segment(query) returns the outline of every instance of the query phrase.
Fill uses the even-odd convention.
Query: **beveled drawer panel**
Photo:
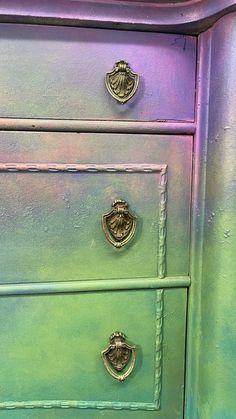
[[[6,117],[75,118],[117,120],[183,120],[190,121],[194,119],[195,72],[196,56],[196,38],[191,36],[85,28],[39,26],[35,25],[0,24],[0,35],[1,39],[0,50],[0,90],[1,94],[0,115]],[[105,84],[105,74],[113,69],[114,63],[124,59],[141,78],[137,92],[131,100],[122,106],[108,93]]]
[[[0,383],[1,389],[0,402],[1,416],[7,418],[11,409],[20,415],[24,415],[33,409],[36,416],[41,415],[40,411],[44,410],[45,417],[50,418],[52,409],[74,408],[74,417],[86,417],[87,409],[96,409],[90,411],[91,417],[97,417],[96,410],[105,409],[108,419],[117,417],[117,410],[121,410],[118,417],[133,417],[129,410],[135,410],[148,419],[160,418],[173,419],[176,411],[182,412],[183,396],[186,295],[186,290],[126,291],[99,293],[86,293],[57,295],[11,296],[0,298]],[[100,353],[109,345],[109,336],[116,331],[122,331],[127,337],[127,342],[135,346],[136,360],[133,370],[123,383],[113,378],[104,367]]]
[[[0,282],[30,282],[143,277],[162,277],[166,275],[187,275],[189,267],[189,216],[191,189],[191,162],[192,138],[187,136],[133,135],[43,133],[24,133],[2,132],[0,138],[0,175],[1,213],[0,234],[1,240],[0,261],[1,267]],[[117,199],[125,200],[129,205],[130,210],[137,218],[137,230],[131,241],[120,249],[115,248],[106,238],[102,228],[102,216],[111,210],[111,205]]]

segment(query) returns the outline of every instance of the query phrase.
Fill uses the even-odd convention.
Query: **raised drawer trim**
[[[194,134],[196,130],[196,125],[194,122],[182,121],[167,121],[169,120],[161,121],[124,121],[116,120],[112,121],[106,120],[99,120],[59,119],[15,118],[11,118],[0,118],[0,129],[10,131],[34,131],[57,132],[101,132],[124,133],[145,133],[154,134],[158,133],[163,134]]]
[[[79,164],[73,163],[69,164],[59,163],[0,163],[0,172],[93,172],[124,172],[145,173],[160,172],[162,177],[166,173],[167,169],[167,165],[147,164]]]
[[[162,350],[163,328],[163,290],[156,290],[156,313],[155,320],[156,328],[155,351],[155,361],[154,384],[154,389],[153,402],[149,403],[143,402],[129,402],[87,401],[65,400],[50,400],[28,401],[10,401],[0,402],[0,409],[10,410],[17,409],[28,409],[41,408],[45,409],[58,408],[65,409],[69,408],[86,409],[93,409],[130,410],[140,410],[151,411],[160,409],[161,395],[162,359]]]
[[[149,164],[77,164],[73,163],[69,164],[49,163],[14,163],[0,163],[0,172],[6,172],[11,173],[22,172],[37,173],[41,172],[54,173],[60,172],[73,173],[81,172],[96,173],[153,173],[160,173],[159,188],[160,193],[159,214],[159,230],[158,253],[158,278],[165,278],[166,266],[166,232],[167,210],[167,165]]]
[[[187,276],[167,277],[161,279],[157,277],[151,278],[141,278],[107,279],[83,280],[73,281],[57,282],[27,283],[23,281],[21,283],[13,284],[0,284],[0,296],[13,295],[26,295],[49,294],[65,293],[88,292],[98,291],[119,290],[145,289],[178,288],[189,287],[191,283],[191,278]]]

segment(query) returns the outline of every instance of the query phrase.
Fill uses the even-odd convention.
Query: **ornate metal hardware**
[[[126,338],[125,334],[121,332],[117,331],[110,336],[110,345],[106,349],[101,352],[102,359],[105,367],[112,377],[122,382],[130,375],[133,370],[135,364],[136,356],[136,350],[135,346],[131,346],[125,342]],[[122,374],[122,372],[127,366],[128,368]]]
[[[112,205],[112,211],[102,216],[102,226],[106,237],[109,242],[114,246],[118,248],[122,247],[130,241],[134,235],[136,230],[137,221],[136,220],[137,218],[129,212],[127,202],[119,199],[114,201]]]
[[[107,73],[105,78],[106,86],[108,90],[112,97],[116,99],[119,103],[123,104],[132,98],[136,92],[138,88],[139,82],[139,75],[133,72],[129,66],[129,64],[123,60],[119,60],[115,65],[112,71]]]

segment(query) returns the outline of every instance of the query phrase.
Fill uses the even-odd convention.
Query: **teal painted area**
[[[222,409],[219,409],[215,415],[214,414],[214,419],[235,419],[235,415],[234,413],[230,414],[231,413],[227,412],[227,407],[225,410],[222,406]]]
[[[1,412],[1,418],[6,419],[44,419],[107,419],[120,419],[122,416],[122,419],[147,419],[147,417],[151,419],[155,419],[158,417],[158,413],[135,411],[131,412],[125,411],[126,412],[116,411],[98,411],[94,412],[93,410],[75,410],[65,409],[61,410],[57,409],[55,410],[48,410],[44,411],[38,410],[26,410],[28,412],[16,410],[18,411]],[[172,419],[171,415],[169,418],[167,419]]]

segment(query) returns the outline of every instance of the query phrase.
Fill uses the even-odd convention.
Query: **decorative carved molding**
[[[159,215],[159,245],[158,270],[159,278],[164,278],[166,269],[166,232],[167,210],[167,166],[165,166],[162,170],[160,176],[160,182],[159,186],[160,190],[160,194]]]
[[[10,22],[23,23],[80,26],[115,28],[119,25],[119,29],[141,29],[166,32],[187,33],[192,34],[199,33],[211,26],[217,19],[226,14],[236,10],[236,0],[206,0],[192,1],[174,4],[170,1],[169,3],[163,4],[151,2],[146,2],[144,8],[141,2],[122,2],[122,8],[120,2],[112,0],[104,2],[100,0],[86,1],[57,0],[56,5],[53,0],[49,0],[42,4],[42,0],[36,0],[32,3],[27,0],[13,0],[0,5],[0,22]]]
[[[161,387],[162,383],[161,379],[162,371],[162,354],[163,332],[163,290],[157,290],[156,293],[156,330],[155,353],[155,367],[154,390],[154,403],[157,411],[160,407],[161,403]]]
[[[100,409],[123,410],[138,410],[151,411],[160,409],[161,389],[162,361],[162,350],[163,328],[163,290],[158,290],[156,293],[156,317],[155,321],[156,325],[155,360],[154,390],[153,402],[149,403],[141,402],[117,402],[113,401],[109,402],[105,401],[86,401],[64,400],[50,400],[28,401],[14,401],[0,402],[0,410],[29,409],[40,408],[44,409],[57,408],[66,409],[66,408],[89,409]]]
[[[10,173],[23,172],[35,173],[40,172],[53,173],[62,172],[75,173],[80,172],[97,173],[101,172],[108,173],[160,173],[159,188],[160,192],[159,215],[159,234],[158,257],[158,278],[164,278],[166,269],[166,230],[167,208],[167,165],[149,164],[86,164],[42,163],[0,163],[0,172],[6,172]]]
[[[0,163],[0,172],[47,172],[51,173],[58,172],[87,172],[91,173],[102,172],[114,173],[118,172],[135,173],[148,173],[161,172],[166,171],[167,167],[166,165],[148,164],[82,164],[50,163]]]

